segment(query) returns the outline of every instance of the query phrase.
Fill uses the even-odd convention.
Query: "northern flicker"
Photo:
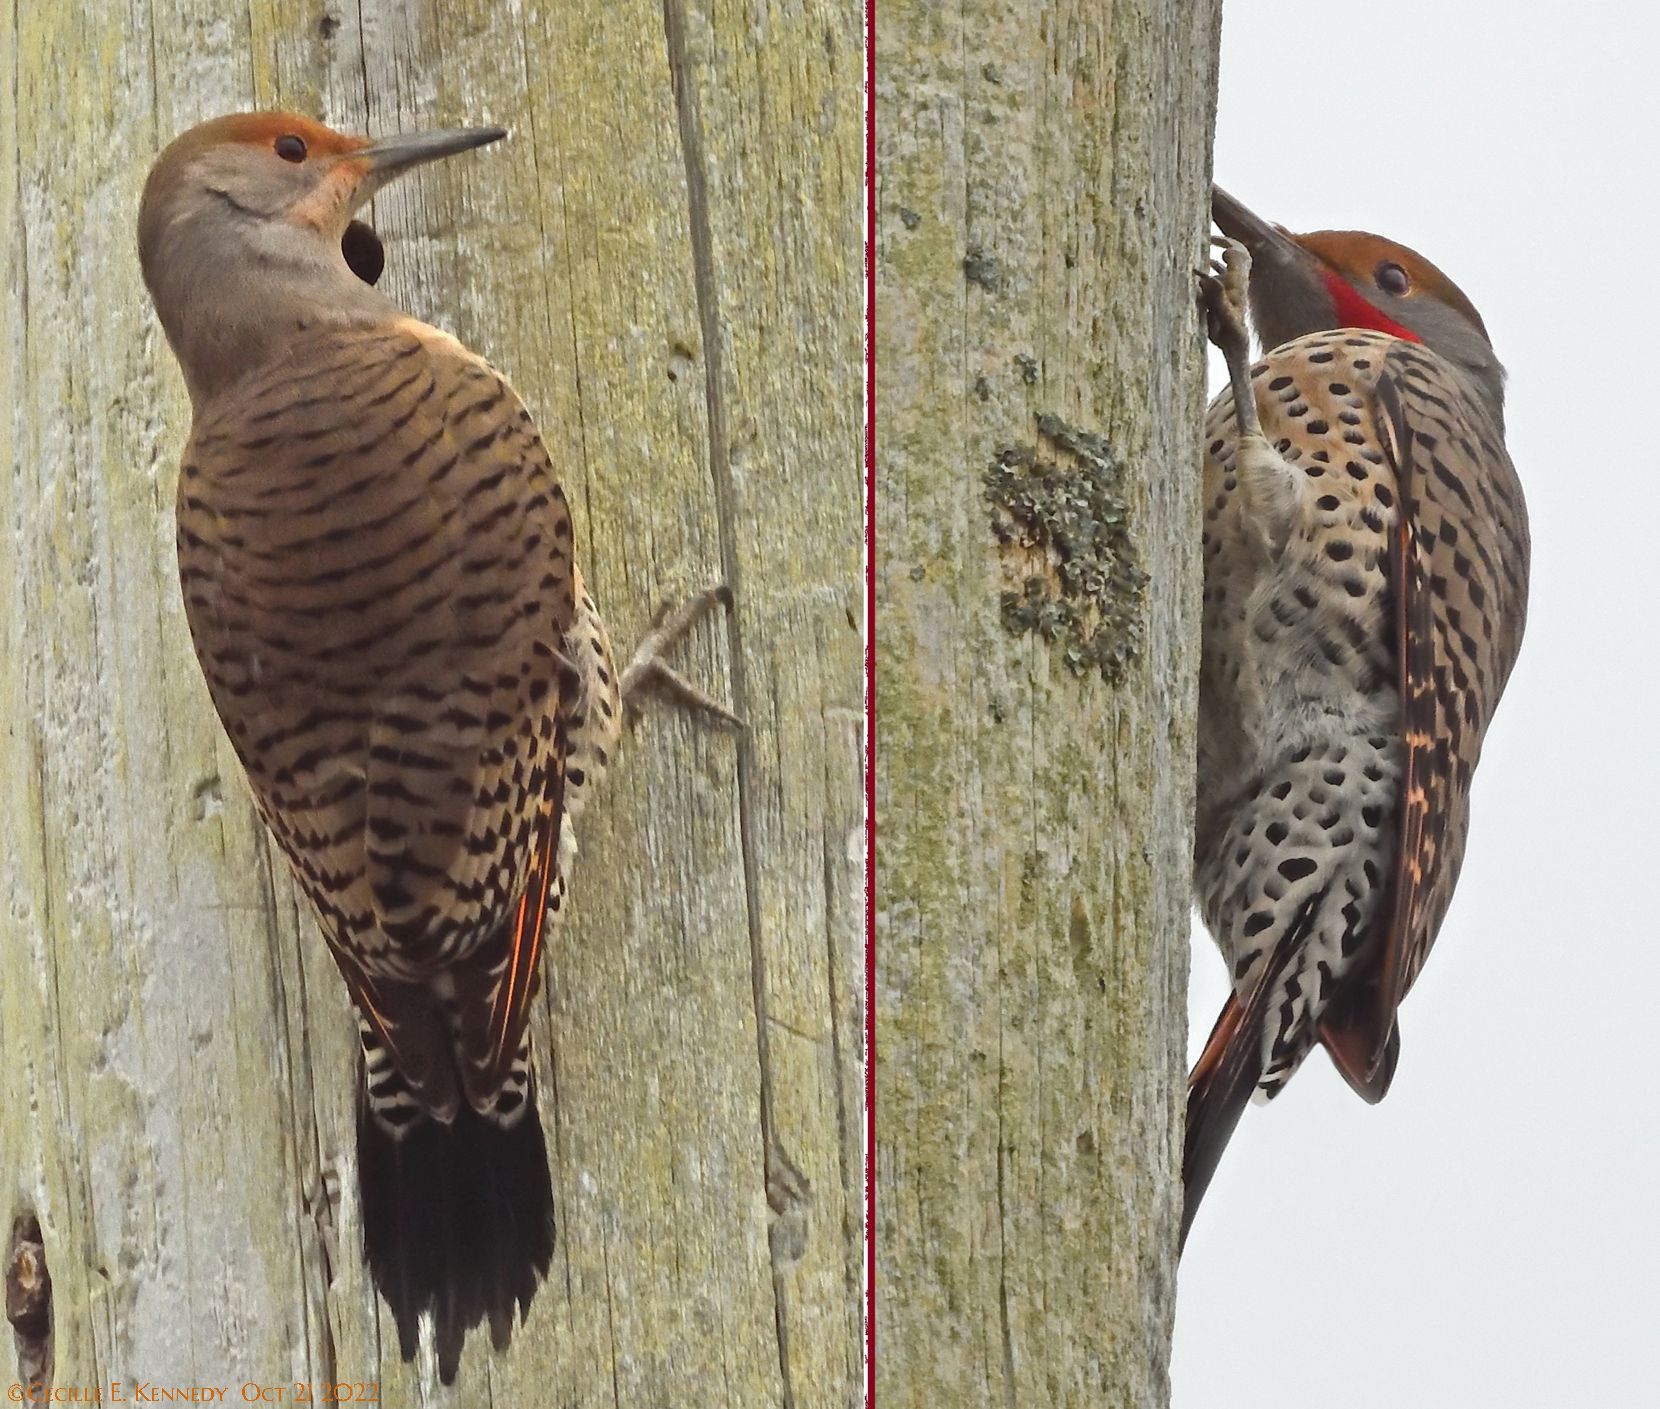
[[[351,994],[362,1043],[357,1156],[367,1259],[411,1359],[422,1312],[431,1312],[441,1378],[453,1380],[465,1332],[487,1318],[499,1349],[548,1269],[554,1233],[551,1183],[529,1057],[528,1021],[545,929],[559,917],[575,846],[573,825],[619,742],[623,685],[673,675],[656,657],[722,593],[704,592],[660,631],[619,682],[604,626],[573,559],[572,521],[556,470],[527,411],[501,374],[450,336],[404,313],[373,286],[384,260],[378,238],[353,216],[386,181],[421,164],[503,138],[496,127],[369,140],[342,135],[300,115],[267,112],[219,117],[180,136],[158,158],[146,184],[137,232],[144,277],[188,387],[194,419],[178,482],[177,539],[184,607],[210,693],[268,827],[293,867]]]
[[[1194,882],[1201,911],[1231,970],[1233,991],[1189,1080],[1182,1241],[1248,1097],[1272,1098],[1317,1043],[1360,1096],[1375,1103],[1388,1091],[1398,1056],[1397,1008],[1418,974],[1448,908],[1465,849],[1471,777],[1524,632],[1530,544],[1523,494],[1504,442],[1503,373],[1475,307],[1434,265],[1410,249],[1371,233],[1330,231],[1293,236],[1257,217],[1218,188],[1212,198],[1223,262],[1202,284],[1213,339],[1226,355],[1231,385],[1212,403],[1205,428],[1202,644]],[[1246,300],[1265,355],[1252,366],[1243,316]]]

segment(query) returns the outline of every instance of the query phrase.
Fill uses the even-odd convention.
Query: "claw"
[[[1225,288],[1231,302],[1242,312],[1245,306],[1246,294],[1253,259],[1248,249],[1237,241],[1224,237],[1221,271]]]
[[[1241,434],[1257,434],[1260,429],[1250,382],[1250,341],[1245,321],[1251,261],[1250,253],[1242,244],[1225,236],[1212,235],[1212,244],[1223,250],[1220,261],[1213,261],[1213,273],[1200,279],[1201,298],[1206,317],[1208,338],[1222,352],[1227,363]]]
[[[731,729],[745,728],[744,721],[720,702],[665,663],[662,657],[717,605],[731,609],[734,595],[725,583],[717,583],[693,595],[676,610],[665,602],[653,615],[651,627],[641,641],[618,683],[626,712],[638,716],[644,694],[662,693],[690,711],[709,715]]]

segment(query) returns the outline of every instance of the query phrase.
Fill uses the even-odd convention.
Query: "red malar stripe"
[[[1333,271],[1321,270],[1321,276],[1327,290],[1335,304],[1340,327],[1351,327],[1375,330],[1417,343],[1423,340],[1414,332],[1391,319],[1367,300],[1349,283]]]

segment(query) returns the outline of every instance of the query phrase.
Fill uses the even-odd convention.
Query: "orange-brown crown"
[[[1473,325],[1485,339],[1488,335],[1482,319],[1470,300],[1446,274],[1426,258],[1410,248],[1379,235],[1361,231],[1324,230],[1290,237],[1367,298],[1379,285],[1379,271],[1391,264],[1404,271],[1409,282],[1405,292],[1388,291],[1404,299],[1429,298],[1453,308]]]
[[[203,123],[187,131],[173,142],[164,157],[175,152],[187,156],[221,144],[240,144],[257,147],[272,146],[283,136],[294,135],[302,139],[310,153],[334,156],[345,155],[369,146],[369,138],[341,134],[315,120],[296,113],[278,111],[230,114]]]

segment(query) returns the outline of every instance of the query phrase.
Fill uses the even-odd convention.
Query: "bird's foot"
[[[625,712],[637,717],[647,694],[662,695],[690,712],[708,716],[725,728],[742,729],[744,721],[712,696],[667,664],[663,657],[703,618],[719,605],[731,610],[733,602],[732,590],[722,582],[698,591],[676,609],[667,602],[654,614],[651,627],[641,641],[619,681]]]
[[[1198,273],[1201,304],[1206,315],[1208,339],[1223,352],[1231,370],[1235,361],[1249,362],[1249,339],[1245,318],[1251,261],[1250,253],[1241,243],[1225,236],[1212,235],[1212,243],[1223,251],[1220,259],[1213,259],[1210,271]]]
[[[1251,261],[1250,253],[1241,243],[1226,236],[1212,235],[1212,243],[1222,251],[1221,258],[1212,261],[1210,272],[1199,272],[1200,302],[1206,316],[1208,339],[1223,353],[1234,393],[1240,432],[1246,436],[1260,434],[1260,424],[1250,386],[1250,340],[1245,318]]]

